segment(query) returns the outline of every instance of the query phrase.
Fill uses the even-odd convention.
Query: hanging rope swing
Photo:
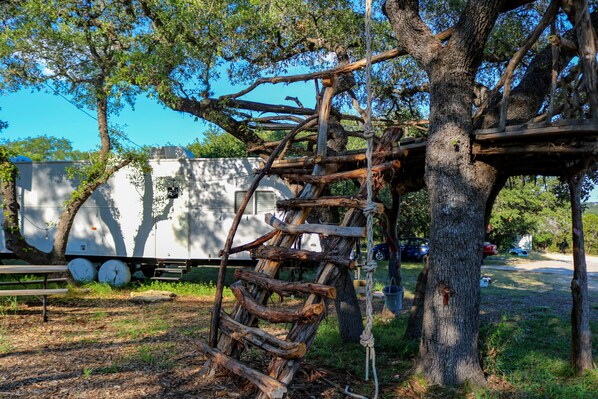
[[[364,212],[366,219],[367,249],[366,262],[363,268],[366,274],[366,326],[360,338],[360,342],[366,349],[365,380],[369,380],[370,361],[375,388],[373,399],[377,399],[378,395],[378,380],[376,368],[375,356],[374,337],[372,332],[373,322],[373,276],[378,264],[373,258],[373,224],[376,208],[373,199],[373,185],[372,158],[374,143],[374,133],[371,120],[372,118],[372,81],[371,77],[372,61],[371,36],[372,4],[372,0],[366,0],[365,25],[366,47],[366,77],[367,105],[365,116],[365,137],[367,141],[366,160],[367,158],[367,206]],[[365,398],[365,397],[353,394],[346,388],[345,393],[356,398]]]

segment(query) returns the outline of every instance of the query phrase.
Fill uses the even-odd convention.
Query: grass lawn
[[[194,343],[198,340],[206,340],[217,268],[197,268],[185,278],[192,281],[182,283],[137,283],[121,290],[98,284],[71,288],[67,296],[49,298],[49,323],[41,323],[41,303],[38,298],[0,298],[0,398],[6,398],[181,398],[246,397],[249,391],[239,379],[205,379],[200,374],[205,358]],[[376,343],[376,362],[382,398],[598,398],[598,373],[594,371],[582,376],[575,376],[569,365],[571,295],[567,284],[553,275],[499,270],[484,270],[494,281],[490,287],[482,289],[480,340],[481,360],[488,377],[488,386],[482,390],[468,387],[449,389],[428,386],[412,370],[419,343],[403,339],[416,279],[422,264],[407,263],[402,266],[405,291],[404,308],[396,318],[382,311],[383,299],[376,299],[374,332]],[[344,398],[342,391],[347,384],[357,393],[371,397],[372,384],[364,381],[364,350],[359,344],[347,345],[339,340],[334,306],[329,306],[330,313],[321,325],[316,339],[291,387],[289,398],[304,399],[315,397]],[[173,301],[153,304],[138,304],[131,301],[131,292],[150,289],[168,290],[178,295]],[[598,292],[591,292],[593,343],[598,343]],[[265,366],[267,359],[258,351],[249,348],[244,355],[255,365]],[[376,275],[378,290],[386,281],[383,261]],[[232,294],[226,289],[224,309],[233,307]],[[232,273],[227,276],[227,282],[232,282]],[[272,325],[271,331],[281,331]]]

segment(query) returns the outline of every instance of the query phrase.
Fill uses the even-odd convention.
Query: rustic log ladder
[[[237,302],[230,315],[220,309],[221,294],[217,293],[212,323],[211,340],[220,331],[220,335],[216,345],[210,345],[200,342],[200,349],[210,357],[212,373],[221,367],[248,380],[260,390],[258,398],[283,398],[287,391],[287,387],[299,367],[300,361],[313,342],[319,325],[325,316],[326,302],[336,297],[335,283],[340,273],[340,268],[351,269],[356,265],[348,258],[356,239],[365,235],[363,210],[367,203],[362,199],[366,189],[364,182],[357,197],[320,197],[323,187],[333,181],[355,177],[354,174],[335,173],[339,168],[338,164],[325,162],[329,118],[334,88],[330,85],[324,88],[318,120],[318,144],[315,159],[322,161],[315,164],[313,171],[298,198],[277,202],[278,207],[287,209],[285,220],[280,220],[272,215],[266,215],[266,222],[274,228],[273,232],[250,243],[237,248],[228,248],[228,253],[250,249],[253,257],[260,259],[253,271],[237,271],[235,277],[240,280],[230,286]],[[275,278],[284,262],[291,260],[315,261],[321,264],[313,283],[292,283],[280,281]],[[312,208],[332,205],[349,207],[340,226],[304,224]],[[292,248],[299,236],[305,233],[323,234],[332,237],[329,248],[335,248],[335,253],[318,253]],[[238,360],[246,344],[260,348],[272,356],[266,373],[255,370]],[[265,304],[273,292],[281,296],[308,294],[307,298],[300,309],[269,309]],[[292,323],[285,341],[256,327],[258,318],[273,323]],[[388,129],[378,143],[378,149],[392,148],[402,133],[400,129]],[[385,156],[379,156],[375,161],[377,174],[400,166],[399,161],[383,163]],[[383,186],[383,179],[375,179],[375,192]],[[284,168],[285,160],[279,160],[276,165]],[[261,245],[269,239],[269,245]],[[221,266],[221,274],[226,270]]]

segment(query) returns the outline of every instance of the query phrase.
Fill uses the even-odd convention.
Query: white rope
[[[378,398],[378,381],[375,360],[375,356],[374,337],[372,332],[373,322],[373,275],[376,269],[377,264],[373,257],[373,221],[376,208],[373,202],[373,181],[372,167],[373,141],[374,135],[371,121],[372,115],[372,83],[371,74],[372,64],[371,60],[372,56],[371,41],[371,20],[372,0],[366,0],[365,24],[366,46],[366,78],[367,104],[365,118],[365,136],[367,140],[367,148],[366,152],[367,166],[367,206],[364,212],[366,217],[367,249],[366,262],[364,266],[364,270],[366,274],[366,326],[360,338],[360,342],[366,349],[365,379],[369,381],[369,367],[371,362],[375,388],[374,399]]]

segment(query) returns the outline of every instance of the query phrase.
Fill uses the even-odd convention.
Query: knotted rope
[[[366,78],[367,104],[365,118],[365,137],[367,140],[367,148],[366,152],[367,166],[366,186],[367,188],[367,205],[364,211],[366,218],[367,250],[366,261],[364,268],[366,275],[366,324],[365,329],[360,338],[360,342],[366,349],[366,362],[365,379],[369,381],[369,366],[371,361],[373,375],[375,387],[374,399],[378,398],[378,381],[375,360],[375,356],[374,337],[372,332],[373,322],[373,308],[372,304],[373,294],[373,275],[377,267],[377,263],[373,258],[373,224],[376,208],[373,199],[373,183],[372,160],[374,141],[374,134],[371,120],[372,116],[372,84],[371,71],[372,67],[371,30],[371,23],[372,17],[371,13],[372,5],[372,0],[366,0],[365,25],[366,47]]]

